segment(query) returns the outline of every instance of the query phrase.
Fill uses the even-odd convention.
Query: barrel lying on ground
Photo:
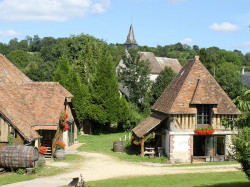
[[[35,167],[37,166],[39,157],[38,150],[35,146],[28,146],[20,145],[16,145],[14,146],[5,146],[0,149],[0,166],[6,168],[30,168]]]

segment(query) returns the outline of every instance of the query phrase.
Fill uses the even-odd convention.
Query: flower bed
[[[205,125],[201,127],[194,130],[195,135],[196,134],[203,135],[209,135],[215,132],[215,128],[214,130],[213,127],[212,127],[208,124],[209,125]]]

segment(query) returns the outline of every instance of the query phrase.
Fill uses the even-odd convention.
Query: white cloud
[[[188,45],[194,42],[193,41],[191,38],[187,38],[185,39],[180,41],[181,44],[186,44]]]
[[[228,22],[224,22],[221,24],[219,24],[215,22],[215,23],[212,24],[209,28],[212,30],[222,32],[236,32],[240,30],[241,28],[239,26],[232,24]]]
[[[106,12],[106,9],[110,7],[110,0],[100,0],[100,1],[99,3],[95,3],[93,6],[92,13],[95,14],[100,14]]]
[[[250,41],[248,42],[244,42],[238,45],[237,47],[241,48],[242,49],[250,49]]]
[[[9,30],[5,31],[0,31],[0,36],[3,37],[15,37],[20,36],[20,34],[13,30]]]
[[[29,21],[33,20],[50,21],[57,21],[62,22],[76,17],[79,18],[84,18],[88,12],[96,13],[105,13],[106,9],[110,7],[110,0],[3,0],[0,4],[0,20],[11,21]]]

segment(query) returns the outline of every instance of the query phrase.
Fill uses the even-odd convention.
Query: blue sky
[[[0,42],[4,43],[8,43],[10,39],[16,37],[20,40],[24,39],[26,35],[33,36],[38,34],[40,38],[47,36],[57,37],[68,37],[71,35],[77,35],[82,33],[91,35],[104,40],[109,43],[125,43],[132,17],[132,22],[136,39],[139,45],[146,45],[152,47],[159,45],[163,46],[180,42],[193,46],[206,47],[216,46],[222,49],[231,50],[237,49],[242,51],[243,53],[250,52],[250,0],[149,0],[0,0]]]

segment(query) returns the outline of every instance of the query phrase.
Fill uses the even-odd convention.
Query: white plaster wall
[[[172,153],[174,160],[175,160],[179,162],[189,162],[188,157],[189,159],[189,153],[188,151],[190,147],[189,145],[190,135],[175,135],[173,141],[173,153]]]
[[[64,131],[63,134],[63,141],[66,145],[67,148],[68,146],[68,131]]]
[[[170,144],[170,138],[169,131],[166,130],[166,133],[164,147],[165,153],[166,153],[168,158],[169,158]]]
[[[157,77],[158,77],[159,74],[150,74],[150,80],[154,82],[155,82]]]

